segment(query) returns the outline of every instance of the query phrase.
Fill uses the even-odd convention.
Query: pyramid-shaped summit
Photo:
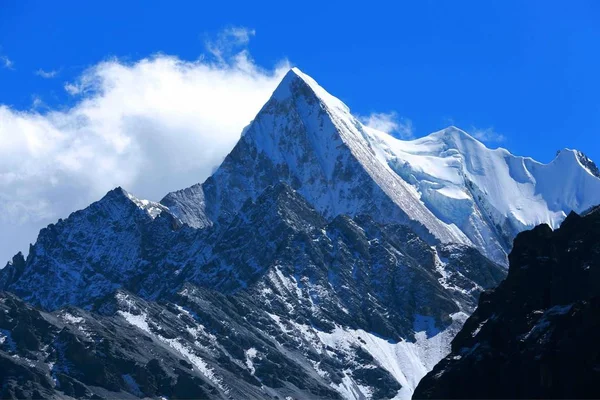
[[[376,153],[363,126],[342,102],[328,93],[311,78],[294,67],[286,75],[234,148],[214,174],[203,183],[167,195],[161,202],[186,223],[194,227],[202,228],[231,218],[246,200],[255,198],[270,185],[285,182],[298,191],[320,212],[330,219],[341,214],[353,215],[366,214],[381,222],[398,222],[408,224],[423,236],[431,240],[438,239],[447,242],[471,243],[460,231],[436,218],[418,199],[418,193],[377,157]]]
[[[248,199],[253,200],[269,186],[283,181],[299,192],[318,211],[330,219],[340,215],[368,215],[378,222],[407,224],[428,242],[460,243],[475,247],[492,260],[505,265],[516,233],[542,223],[557,227],[570,211],[581,212],[600,201],[600,180],[576,157],[559,157],[547,165],[528,158],[514,156],[504,149],[492,150],[462,130],[451,127],[411,141],[403,141],[363,125],[340,100],[333,96],[297,68],[289,71],[216,172],[203,183],[167,195],[161,202],[184,222],[193,227],[201,228],[229,220]]]

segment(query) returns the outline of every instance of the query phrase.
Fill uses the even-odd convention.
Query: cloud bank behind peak
[[[74,81],[65,84],[65,90],[75,97],[75,104],[67,110],[17,110],[0,103],[0,223],[8,229],[0,229],[0,261],[6,260],[19,250],[26,250],[28,243],[34,241],[40,228],[85,206],[116,186],[122,186],[142,198],[159,199],[169,191],[179,189],[204,180],[232,148],[246,125],[252,120],[289,68],[288,62],[284,60],[267,70],[257,66],[243,47],[254,33],[244,28],[229,28],[216,42],[212,42],[209,53],[222,49],[217,57],[202,57],[194,61],[182,60],[175,56],[157,55],[130,63],[114,59],[93,65]]]

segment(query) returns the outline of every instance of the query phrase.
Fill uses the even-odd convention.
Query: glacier
[[[546,165],[527,157],[514,156],[504,148],[490,149],[465,132],[455,127],[450,127],[425,137],[411,141],[402,141],[384,133],[368,129],[377,149],[379,158],[418,190],[420,199],[440,220],[457,225],[474,245],[493,260],[502,263],[517,233],[543,223],[556,229],[571,211],[580,213],[600,202],[600,179],[581,162],[585,156],[576,150],[565,149],[559,152],[554,160]]]

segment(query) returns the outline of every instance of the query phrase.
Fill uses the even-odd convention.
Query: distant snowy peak
[[[116,205],[130,208],[135,206],[141,210],[145,211],[146,214],[153,219],[155,218],[163,212],[169,212],[169,208],[159,203],[137,198],[133,194],[120,187],[118,187],[108,192],[102,199],[92,204],[98,207],[112,207]]]
[[[141,209],[147,212],[150,217],[154,219],[163,212],[169,212],[168,207],[165,206],[157,202],[153,202],[148,200],[138,198],[126,191],[121,188],[116,188],[121,190],[125,196]]]
[[[391,168],[416,188],[420,195],[420,200],[442,220],[454,223],[485,253],[497,260],[501,252],[509,249],[513,238],[519,232],[545,222],[556,229],[570,211],[581,212],[600,202],[600,180],[594,172],[595,165],[580,152],[566,149],[559,152],[554,160],[546,165],[529,158],[515,156],[504,149],[490,149],[457,127],[450,127],[422,138],[410,141],[402,141],[381,132],[369,129],[374,145]]]

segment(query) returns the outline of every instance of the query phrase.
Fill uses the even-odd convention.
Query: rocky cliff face
[[[542,225],[517,237],[510,259],[509,277],[496,289],[482,294],[477,310],[467,321],[452,343],[452,353],[436,366],[419,384],[414,398],[597,398],[600,394],[597,383],[600,378],[600,348],[596,336],[600,323],[600,211],[596,208],[583,217],[571,213],[559,229],[553,232],[548,226]]]
[[[160,204],[140,201],[120,188],[108,192],[104,198],[85,209],[74,213],[68,218],[51,225],[41,231],[35,244],[31,248],[26,260],[19,254],[0,274],[0,285],[36,305],[51,310],[67,305],[87,305],[95,299],[107,295],[122,286],[133,288],[148,297],[156,297],[165,286],[163,282],[172,280],[181,264],[171,260],[171,255],[176,254],[175,259],[194,252],[193,243],[202,242],[199,238],[205,234],[184,226]]]
[[[24,356],[18,367],[11,364],[11,372],[23,367],[42,384],[24,387],[12,378],[11,394],[74,394],[55,375],[76,380],[81,394],[115,397],[124,394],[173,397],[180,379],[212,397],[268,396],[374,398],[409,397],[417,381],[444,355],[450,340],[474,306],[479,291],[497,285],[505,271],[470,247],[459,245],[430,245],[404,225],[379,224],[367,216],[350,217],[341,215],[329,221],[309,205],[303,197],[284,183],[269,188],[254,201],[248,201],[226,226],[199,231],[179,225],[166,210],[154,219],[120,190],[107,196],[117,196],[122,207],[117,214],[106,213],[104,200],[52,227],[52,237],[44,232],[27,259],[16,261],[3,270],[4,287],[49,310],[72,304],[87,309],[64,308],[47,315],[9,296],[12,313],[22,309],[50,323],[48,336],[35,338],[36,346],[24,354],[7,339],[1,348],[8,360]],[[96,382],[85,365],[59,356],[63,345],[58,339],[64,330],[75,332],[89,359],[115,366]],[[109,250],[89,241],[87,237],[102,237],[107,244],[118,240],[126,231],[129,236],[121,242],[123,259],[110,264],[123,270],[94,270],[95,260],[82,255],[102,253]],[[167,348],[171,360],[188,367],[163,376],[165,387],[145,382],[149,367],[157,364],[154,347]],[[6,338],[19,338],[26,321],[18,315],[3,326]],[[105,231],[69,232],[102,213]],[[134,334],[144,345],[133,354],[120,348],[132,345],[123,338]],[[137,229],[116,227],[109,217],[115,215],[120,222],[132,224]],[[97,343],[111,343],[111,353],[97,350]],[[79,238],[79,245],[61,246],[66,238]],[[162,370],[173,371],[169,361],[160,362]],[[80,274],[66,274],[77,266]],[[52,285],[68,278],[70,284]],[[108,320],[113,328],[105,328]]]

